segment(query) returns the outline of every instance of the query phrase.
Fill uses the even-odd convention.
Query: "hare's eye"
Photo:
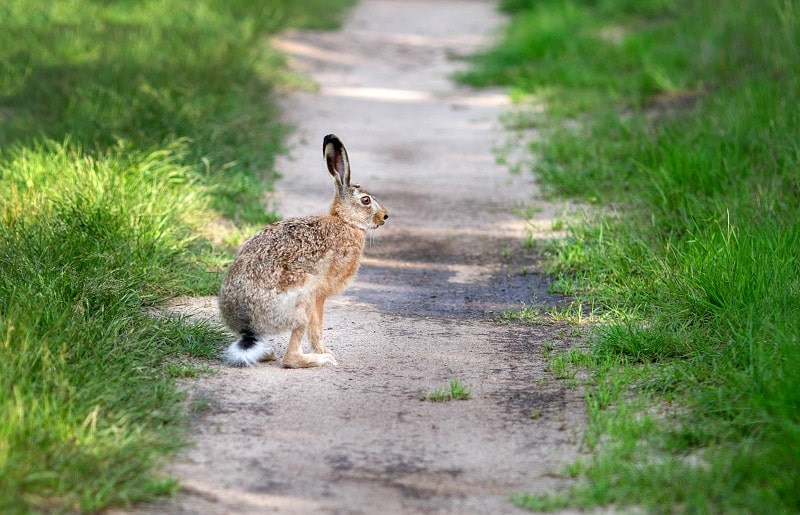
[[[360,198],[361,203],[365,206],[369,206],[371,202],[371,198],[370,197],[365,195]]]

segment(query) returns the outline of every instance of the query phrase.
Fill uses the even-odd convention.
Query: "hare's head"
[[[337,136],[330,134],[324,137],[323,146],[323,152],[329,172],[335,183],[336,192],[331,207],[331,214],[339,217],[349,224],[355,225],[363,229],[373,229],[383,225],[388,218],[388,211],[370,194],[364,190],[357,184],[350,184],[350,168],[348,156],[344,146]]]

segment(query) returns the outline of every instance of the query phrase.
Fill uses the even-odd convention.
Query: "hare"
[[[328,297],[343,290],[358,269],[367,231],[383,225],[388,218],[388,212],[377,200],[358,185],[350,183],[350,166],[346,149],[337,136],[330,134],[323,139],[323,155],[336,188],[329,214],[285,219],[267,226],[243,244],[222,283],[218,301],[223,322],[240,337],[225,350],[224,360],[231,366],[251,366],[260,360],[275,359],[274,351],[264,337],[290,330],[290,339],[281,363],[286,368],[300,368],[336,364],[336,360],[323,344],[322,327],[324,304]],[[307,331],[314,353],[302,353],[302,338]]]

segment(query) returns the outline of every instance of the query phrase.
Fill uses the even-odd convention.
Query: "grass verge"
[[[742,0],[724,2],[528,1],[504,1],[514,17],[500,46],[475,59],[473,69],[461,78],[473,84],[504,84],[548,100],[548,113],[530,121],[543,131],[542,141],[531,144],[538,163],[535,170],[548,192],[611,207],[570,227],[568,238],[549,248],[555,287],[601,308],[604,316],[591,337],[589,352],[560,357],[561,365],[588,366],[594,375],[586,393],[590,420],[585,442],[595,457],[567,471],[581,479],[573,490],[556,496],[522,496],[518,502],[535,509],[604,505],[643,506],[649,511],[788,513],[799,511],[800,385],[793,369],[800,352],[800,60],[800,10],[793,2]]]
[[[334,19],[349,2],[232,2],[198,1],[144,2],[71,0],[66,2],[12,1],[0,5],[0,340],[0,512],[94,512],[175,491],[176,482],[157,473],[164,458],[184,444],[180,393],[175,389],[174,378],[196,375],[201,368],[185,365],[188,357],[214,357],[221,334],[214,327],[151,315],[149,309],[176,295],[214,292],[218,285],[214,248],[200,236],[209,220],[224,216],[241,223],[262,223],[273,218],[261,199],[273,176],[271,166],[285,129],[279,124],[270,92],[288,80],[281,57],[270,49],[266,38],[279,29]]]

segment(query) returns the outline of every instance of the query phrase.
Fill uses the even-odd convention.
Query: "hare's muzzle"
[[[388,211],[382,209],[373,215],[373,223],[375,227],[382,226],[389,217]]]

